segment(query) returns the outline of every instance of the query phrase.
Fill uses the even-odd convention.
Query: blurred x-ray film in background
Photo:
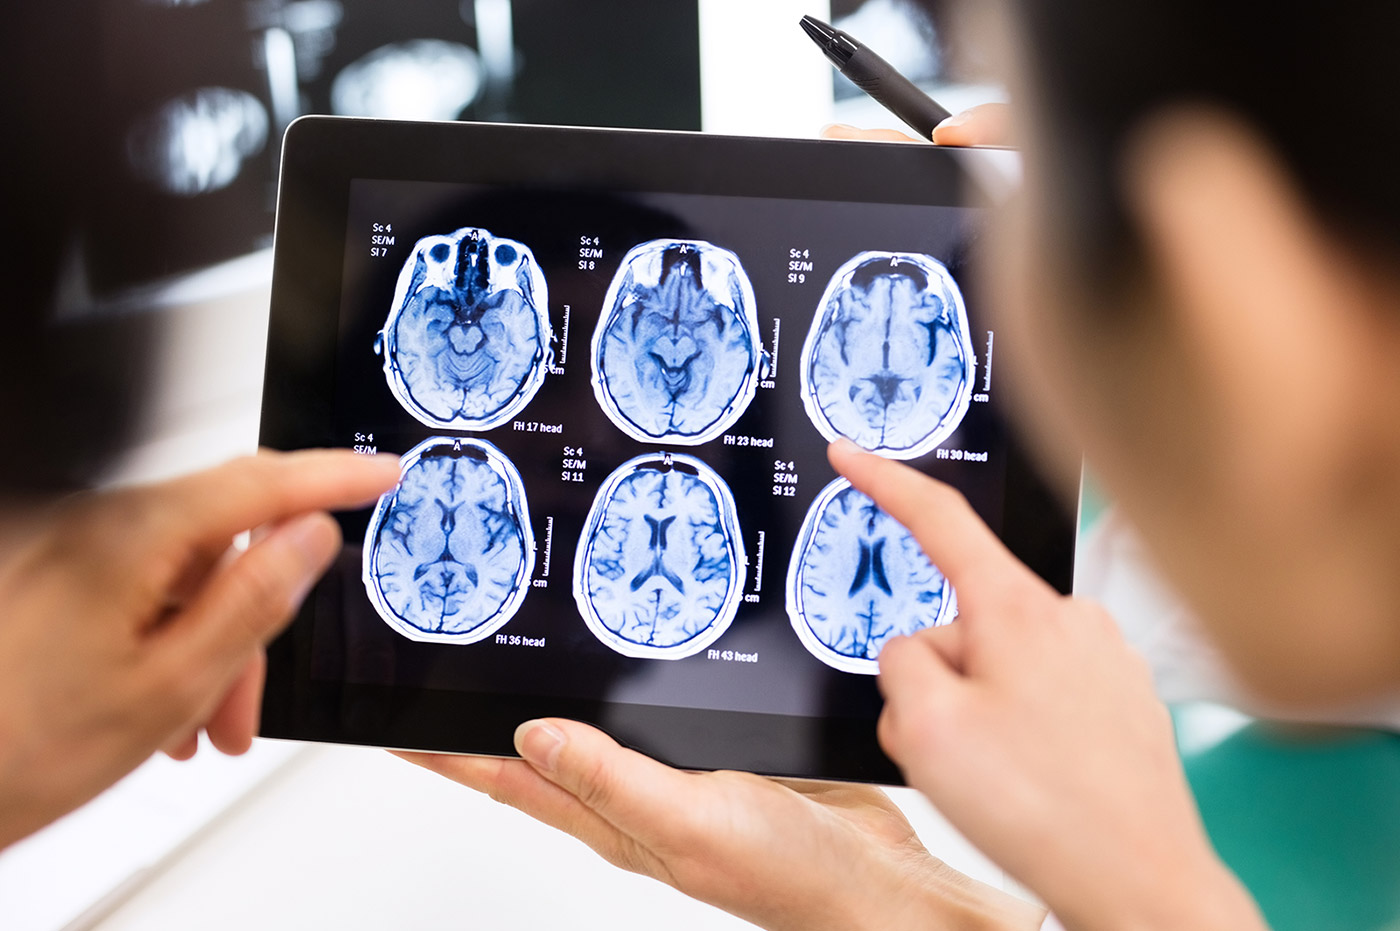
[[[619,0],[589,4],[557,0],[93,0],[98,62],[79,63],[96,95],[96,150],[90,157],[99,196],[75,233],[75,265],[82,270],[88,306],[159,304],[154,287],[271,245],[280,139],[288,123],[307,113],[398,119],[505,121],[699,130],[701,122],[698,10],[696,0]],[[256,274],[246,263],[234,271]]]
[[[867,45],[953,113],[981,103],[1005,101],[1006,89],[992,77],[986,49],[977,46],[975,34],[963,29],[955,38],[954,2],[949,1],[913,3],[908,0],[831,0],[831,22]],[[888,128],[909,132],[908,127],[861,91],[852,82],[832,70],[833,117],[836,121],[858,126]]]
[[[796,25],[803,13],[836,19],[956,105],[1000,96],[1000,89],[961,82],[941,48],[943,26],[899,0],[869,0],[865,4],[795,0],[618,0],[590,5],[561,0],[259,0],[87,0],[90,55],[73,56],[79,84],[94,90],[81,102],[92,143],[73,170],[87,176],[96,195],[73,229],[67,310],[87,312],[175,305],[263,283],[267,280],[281,134],[291,121],[308,113],[401,119],[502,121],[711,131],[742,134],[809,137],[831,119],[881,126],[894,119],[871,102],[841,92],[843,83]],[[46,75],[25,74],[23,91],[44,94]]]

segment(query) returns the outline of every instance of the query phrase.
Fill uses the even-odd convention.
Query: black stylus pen
[[[919,137],[926,141],[931,139],[933,129],[952,114],[928,96],[881,57],[846,33],[810,16],[802,16],[801,26],[839,71],[874,99],[916,131]]]

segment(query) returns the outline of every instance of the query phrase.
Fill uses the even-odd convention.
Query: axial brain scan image
[[[927,454],[950,436],[962,421],[971,399],[974,361],[963,297],[947,269],[932,257],[917,253],[862,252],[840,268],[827,286],[806,339],[801,360],[801,391],[809,418],[828,441],[843,435],[866,449],[894,459],[911,459]]]
[[[399,486],[381,498],[368,528],[363,551],[363,581],[375,609],[389,625],[409,639],[464,645],[486,639],[511,619],[525,597],[534,565],[534,542],[522,480],[514,465],[491,443],[477,439],[432,438],[403,456]]]
[[[609,288],[592,342],[594,392],[603,410],[619,429],[637,441],[697,445],[717,438],[741,416],[753,398],[765,359],[760,345],[752,286],[736,255],[704,241],[656,240],[637,246],[626,255]]]
[[[389,387],[406,410],[423,423],[436,428],[485,431],[508,422],[528,404],[542,384],[553,358],[546,282],[532,252],[524,245],[477,228],[462,228],[449,235],[429,236],[418,241],[400,273],[391,312],[376,342],[376,351],[382,353]]]
[[[807,514],[791,558],[787,580],[786,603],[790,620],[803,645],[822,662],[845,672],[877,674],[877,657],[888,639],[949,622],[956,616],[955,592],[940,571],[928,561],[912,534],[842,478],[824,488]]]
[[[618,653],[639,658],[679,659],[705,649],[727,630],[738,609],[748,567],[732,495],[723,480],[699,459],[679,454],[660,453],[637,457],[623,464],[606,479],[591,508],[576,552],[573,583],[576,603],[588,626],[598,639]]]

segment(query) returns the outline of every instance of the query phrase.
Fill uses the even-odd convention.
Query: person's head
[[[1028,372],[1035,432],[1069,431],[1244,678],[1267,697],[1297,702],[1356,697],[1400,685],[1400,121],[1389,111],[1400,94],[1400,60],[1391,47],[1400,30],[1400,6],[1365,0],[1319,0],[1262,7],[1248,0],[1006,0],[1012,86],[1027,167],[1025,192],[1004,230],[1002,251],[989,263],[1006,329]]]
[[[0,32],[0,78],[12,91],[0,103],[0,118],[6,128],[6,146],[0,158],[0,216],[7,233],[0,255],[0,327],[5,352],[0,361],[0,519],[10,507],[88,486],[103,477],[134,434],[148,383],[159,323],[150,316],[89,315],[81,270],[86,245],[79,233],[98,194],[95,179],[104,156],[97,129],[103,115],[93,89],[99,16],[82,0],[52,3],[27,0],[6,7],[6,29]],[[129,217],[131,235],[140,240],[145,217]]]

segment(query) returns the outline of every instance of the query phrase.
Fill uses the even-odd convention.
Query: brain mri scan
[[[574,598],[590,630],[606,645],[625,656],[677,660],[705,649],[727,630],[740,604],[747,566],[734,500],[724,481],[699,459],[679,454],[660,453],[633,458],[614,471],[604,483],[591,508],[575,555]]]
[[[527,405],[539,389],[553,359],[546,282],[530,249],[517,241],[496,237],[484,229],[462,228],[449,235],[429,236],[418,241],[400,273],[391,312],[375,343],[391,390],[408,412],[430,427],[463,430],[488,430],[508,422]]]
[[[392,628],[412,640],[468,645],[491,636],[514,616],[526,594],[534,563],[534,542],[522,480],[515,466],[491,443],[477,439],[431,438],[404,455],[399,485],[380,499],[367,530],[363,552],[363,581],[375,609]]]
[[[609,288],[592,342],[593,390],[604,412],[620,430],[638,441],[698,445],[717,438],[739,418],[751,402],[767,361],[760,344],[752,286],[736,255],[703,241],[655,240],[636,247],[626,255]]]
[[[789,564],[785,600],[790,620],[803,645],[822,662],[845,672],[877,674],[877,657],[888,639],[949,622],[957,615],[955,593],[940,571],[930,563],[911,534],[842,478],[823,489],[806,516]]]
[[[866,449],[894,459],[912,459],[929,453],[955,431],[966,413],[972,393],[974,359],[965,307],[960,291],[946,268],[930,256],[915,253],[863,252],[841,267],[827,286],[806,339],[801,360],[801,392],[809,418],[828,441],[843,435]]]

